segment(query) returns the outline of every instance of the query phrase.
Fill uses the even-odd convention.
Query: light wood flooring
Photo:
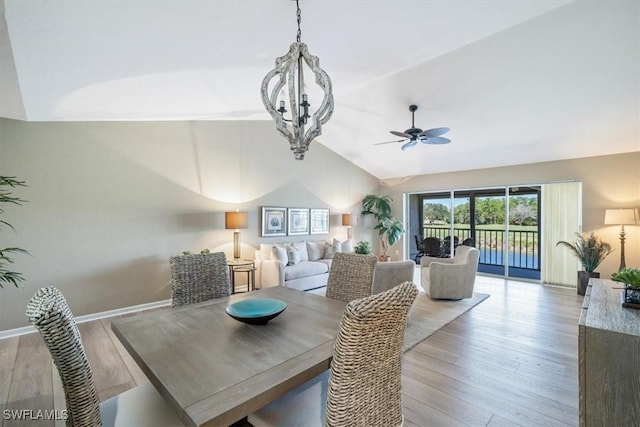
[[[495,278],[478,276],[475,291],[491,294],[489,298],[441,329],[405,354],[403,368],[403,397],[406,427],[457,426],[578,426],[577,325],[583,299],[571,290]],[[0,423],[3,427],[31,425],[38,426],[54,426],[53,421],[40,421],[29,424],[1,419],[3,409],[49,409],[64,407],[64,396],[47,350],[38,334],[0,340]],[[148,380],[111,332],[109,318],[78,325],[93,370],[96,385],[101,401]]]

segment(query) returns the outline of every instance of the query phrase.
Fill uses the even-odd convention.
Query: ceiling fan
[[[377,143],[373,145],[379,145],[393,143],[405,142],[400,149],[404,151],[413,147],[419,142],[427,144],[447,144],[451,142],[451,140],[441,136],[445,134],[451,129],[444,127],[423,130],[417,127],[416,129],[414,120],[415,116],[415,111],[419,108],[415,105],[410,105],[409,110],[412,114],[412,123],[411,127],[403,132],[397,131],[390,131],[390,133],[404,139]]]

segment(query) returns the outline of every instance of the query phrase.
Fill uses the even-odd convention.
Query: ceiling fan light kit
[[[333,112],[334,106],[331,81],[327,73],[319,67],[319,58],[308,53],[307,45],[301,42],[301,11],[297,0],[296,0],[298,28],[296,42],[291,44],[289,51],[286,55],[276,58],[275,63],[275,68],[268,73],[263,80],[261,88],[261,98],[266,109],[275,121],[277,130],[288,140],[296,160],[302,160],[312,140],[321,134],[321,128],[330,118]],[[324,94],[324,98],[316,111],[310,114],[308,96],[305,87],[303,68],[305,64],[315,76],[315,81]],[[285,118],[287,104],[291,113],[291,119]],[[272,80],[276,81],[269,92],[269,86]],[[308,120],[311,119],[311,126],[305,130]],[[283,91],[286,85],[288,94]]]
[[[404,139],[373,144],[376,145],[404,142],[400,150],[405,151],[414,146],[419,142],[426,144],[438,145],[451,143],[450,139],[441,136],[445,134],[451,130],[447,127],[443,127],[424,130],[415,126],[415,112],[419,108],[415,105],[410,105],[409,110],[412,115],[412,122],[411,127],[403,132],[397,131],[390,131],[390,133]]]

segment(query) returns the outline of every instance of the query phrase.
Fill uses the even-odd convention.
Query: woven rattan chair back
[[[216,253],[194,254],[174,256],[170,258],[170,264],[172,283],[172,306],[176,307],[231,295],[230,273],[225,254],[221,251]]]
[[[401,365],[404,337],[408,313],[418,292],[416,285],[411,282],[405,282],[389,290],[363,299],[351,301],[345,308],[338,336],[336,340],[330,375],[326,411],[327,425],[333,427],[386,427],[399,426],[403,423],[401,393]]]
[[[41,334],[57,367],[64,389],[68,417],[65,424],[69,427],[101,426],[100,406],[95,388],[91,369],[82,344],[80,334],[73,316],[63,295],[54,287],[39,289],[27,305],[26,314],[29,320]]]
[[[377,257],[370,255],[364,255],[348,253],[337,253],[334,256],[329,274],[326,293],[326,297],[343,301],[349,302],[355,299],[367,297],[371,295],[374,275],[374,271],[377,261]]]

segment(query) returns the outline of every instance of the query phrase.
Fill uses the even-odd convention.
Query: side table
[[[235,281],[235,277],[236,273],[247,273],[247,292],[255,290],[255,270],[256,272],[255,264],[253,260],[247,260],[235,259],[228,261],[232,294],[236,293]]]

